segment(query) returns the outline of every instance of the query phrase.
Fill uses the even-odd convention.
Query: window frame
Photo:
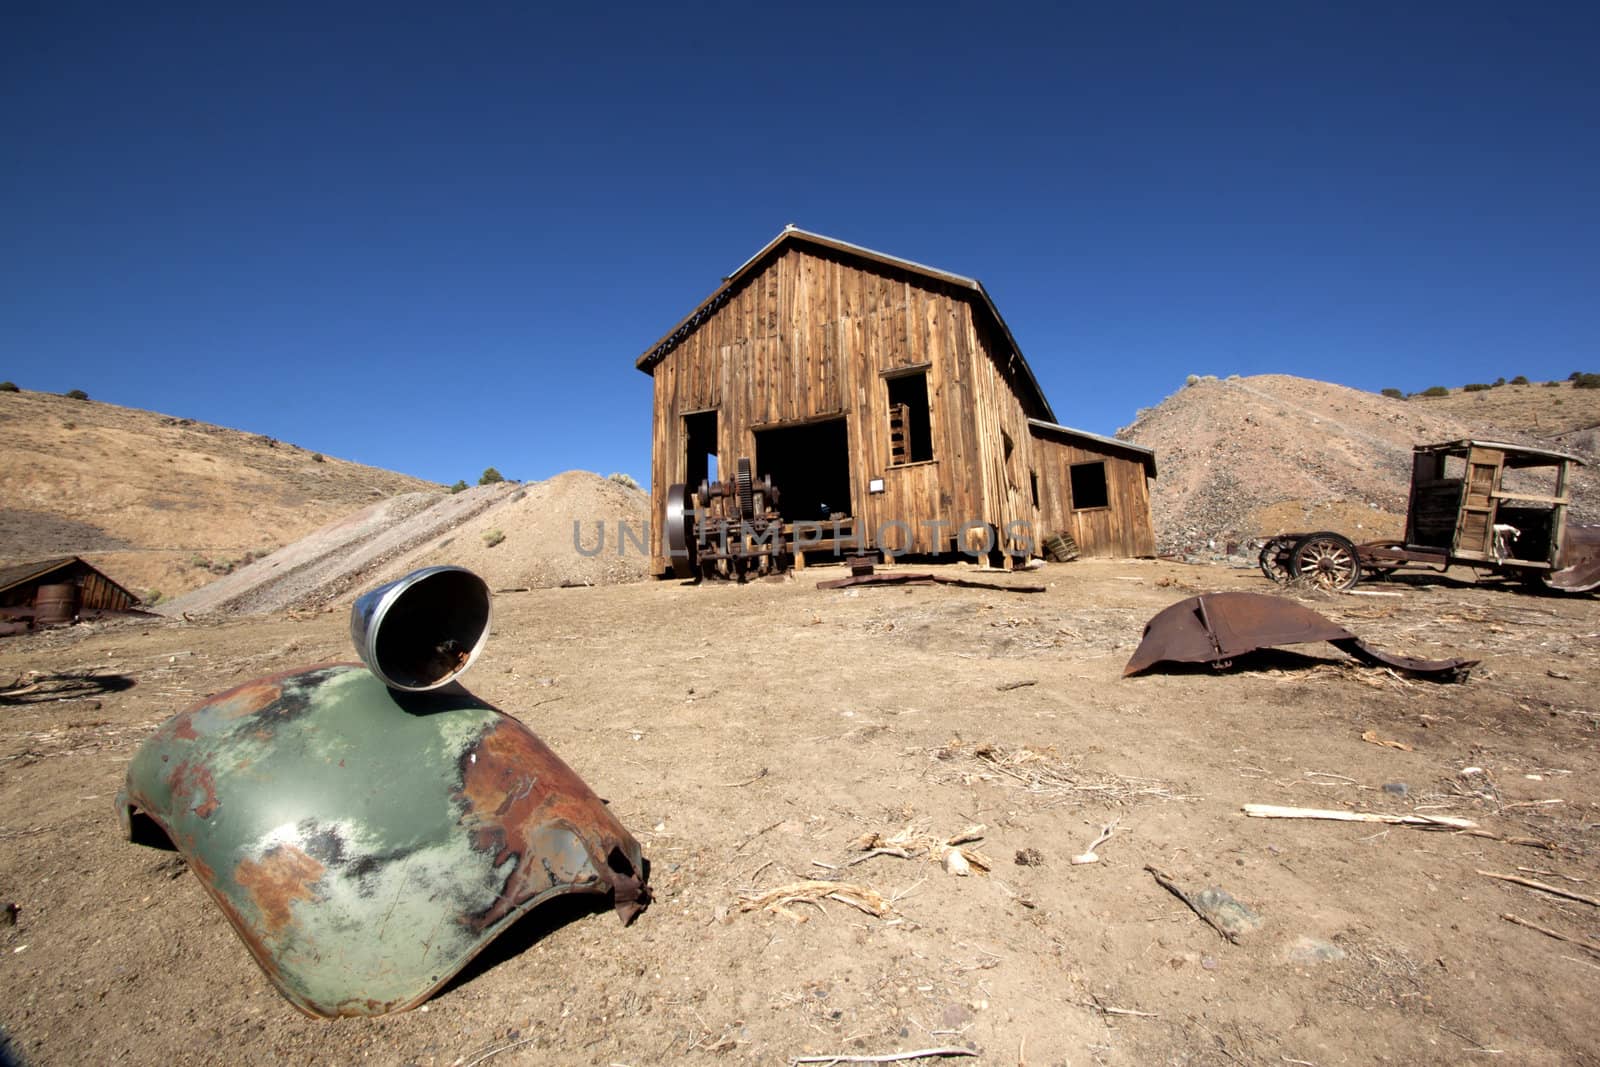
[[[1102,459],[1068,464],[1068,483],[1071,496],[1072,512],[1103,511],[1111,511],[1109,480],[1106,461]],[[1080,506],[1076,470],[1084,469],[1097,466],[1100,471],[1100,496],[1103,502]]]

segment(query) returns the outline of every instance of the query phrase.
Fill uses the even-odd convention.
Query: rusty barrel
[[[35,598],[35,625],[40,626],[71,625],[77,617],[79,599],[79,587],[73,583],[39,585]]]

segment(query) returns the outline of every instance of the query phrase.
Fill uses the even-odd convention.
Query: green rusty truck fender
[[[625,924],[648,900],[641,847],[586,784],[527,727],[455,686],[426,693],[392,691],[361,665],[335,664],[272,675],[213,697],[169,719],[135,754],[116,805],[124,830],[132,835],[133,815],[149,816],[166,832],[274,985],[296,1007],[313,1016],[372,1015],[408,1009],[426,1000],[516,919],[550,897],[571,893],[610,893]]]

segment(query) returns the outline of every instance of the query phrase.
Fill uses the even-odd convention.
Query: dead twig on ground
[[[1539,839],[1512,835],[1505,835],[1482,829],[1468,829],[1460,831],[1460,836],[1471,836],[1495,840],[1509,844],[1555,852],[1561,850],[1559,844]]]
[[[769,772],[769,768],[763,767],[756,774],[749,778],[741,781],[725,782],[720,782],[716,784],[726,787],[742,787],[753,783],[767,776]]]
[[[1159,1014],[1104,1005],[1097,996],[1090,993],[1090,1003],[1079,1002],[1079,1006],[1096,1011],[1104,1015],[1143,1018],[1159,1018]]]
[[[1566,881],[1582,884],[1587,884],[1587,879],[1542,869],[1522,867],[1520,866],[1516,868],[1519,872],[1560,878]]]
[[[1255,818],[1300,819],[1379,823],[1437,829],[1473,830],[1478,828],[1478,823],[1468,819],[1442,816],[1402,815],[1302,808],[1250,803],[1244,805],[1242,809],[1247,816]]]
[[[778,820],[754,832],[744,839],[734,850],[734,855],[737,856],[747,846],[753,841],[781,825],[782,825],[784,820]]]
[[[995,687],[997,691],[1004,692],[1037,685],[1037,679],[1028,679],[1017,681],[1004,683],[1000,684]]]
[[[762,893],[744,893],[739,906],[741,911],[765,910],[779,914],[798,922],[805,922],[807,918],[789,910],[788,905],[799,903],[810,903],[820,907],[820,900],[829,899],[842,903],[878,918],[886,918],[894,912],[890,902],[875,890],[858,884],[828,881],[806,880],[783,885]]]
[[[960,868],[964,864],[986,872],[992,868],[992,861],[978,850],[963,846],[982,840],[985,830],[984,825],[972,825],[946,838],[941,838],[914,824],[909,825],[888,838],[876,832],[863,834],[853,842],[853,847],[863,851],[863,855],[852,858],[844,865],[852,866],[878,856],[889,856],[908,860],[922,855],[946,863],[948,870],[951,863]],[[960,856],[959,860],[949,859],[953,853]]]
[[[1476,874],[1523,886],[1556,896],[1587,904],[1591,906],[1600,907],[1600,899],[1582,894],[1568,891],[1533,880],[1514,875],[1501,874],[1477,869]]]
[[[465,1056],[459,1057],[452,1063],[452,1067],[476,1067],[497,1055],[501,1053],[530,1043],[537,1039],[535,1035],[487,1049],[481,1053],[473,1055],[470,1060]]]
[[[1396,740],[1380,737],[1375,730],[1370,729],[1363,732],[1359,737],[1365,742],[1383,747],[1391,748],[1407,752],[1414,751],[1414,747],[1408,743]]]
[[[1081,854],[1071,857],[1070,863],[1074,865],[1080,865],[1096,863],[1100,859],[1094,850],[1114,836],[1120,817],[1103,826],[1099,835]]]
[[[1600,956],[1600,945],[1578,937],[1570,936],[1521,918],[1510,913],[1501,913],[1501,919],[1533,930],[1555,939],[1576,945]]]
[[[927,1058],[954,1057],[976,1057],[977,1053],[973,1050],[959,1047],[941,1047],[878,1055],[858,1055],[848,1054],[801,1056],[791,1058],[790,1064],[885,1063]]]
[[[1181,887],[1166,874],[1152,865],[1146,865],[1144,869],[1151,874],[1156,881],[1180,900],[1228,942],[1237,944],[1237,937],[1218,924],[1199,904],[1194,897]]]
[[[1148,796],[1163,800],[1195,799],[1175,793],[1164,783],[1157,780],[1116,775],[1100,775],[1092,779],[1080,774],[1069,760],[1058,755],[1052,746],[1038,749],[1022,746],[1012,749],[988,742],[969,743],[954,739],[943,746],[929,751],[934,760],[948,764],[965,763],[976,770],[957,769],[960,781],[1012,779],[1026,792],[1049,803],[1074,799],[1095,798],[1111,805],[1127,804]]]
[[[1494,1049],[1484,1045],[1468,1035],[1440,1023],[1438,1026],[1441,1031],[1450,1034],[1470,1043],[1472,1047],[1461,1050],[1465,1052],[1495,1055],[1504,1054],[1504,1050]]]

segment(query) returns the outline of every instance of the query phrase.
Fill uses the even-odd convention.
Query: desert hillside
[[[245,558],[283,546],[340,517],[397,494],[441,491],[438,486],[404,475],[320,455],[268,437],[95,401],[37,392],[0,392],[0,429],[6,446],[0,454],[0,561],[14,562],[72,554],[83,555],[140,596],[157,589],[165,598],[204,585]]]
[[[1159,476],[1153,486],[1152,506],[1159,549],[1164,552],[1199,553],[1225,550],[1228,543],[1290,530],[1334,529],[1361,541],[1402,535],[1412,445],[1479,436],[1569,451],[1592,463],[1600,459],[1600,390],[1574,389],[1570,383],[1509,385],[1469,393],[1455,388],[1445,397],[1399,399],[1282,374],[1196,380],[1140,416],[1118,436],[1156,450]],[[1591,468],[1577,472],[1575,518],[1591,522],[1600,517],[1600,486]]]

